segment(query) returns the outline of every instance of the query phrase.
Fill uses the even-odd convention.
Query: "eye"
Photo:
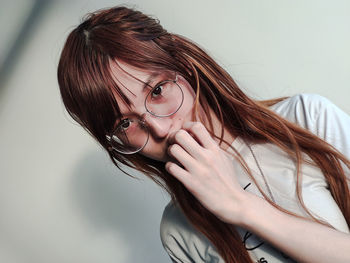
[[[155,87],[152,91],[152,97],[157,97],[162,94],[163,89],[163,85],[159,85]]]
[[[127,118],[128,119],[123,119],[119,125],[121,128],[122,129],[126,130],[127,129],[130,127],[131,121],[131,120]]]

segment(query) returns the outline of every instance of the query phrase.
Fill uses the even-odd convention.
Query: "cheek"
[[[193,102],[184,101],[183,105],[182,106],[179,111],[175,114],[174,119],[175,121],[181,123],[185,121],[191,120],[192,118],[192,116]]]
[[[180,109],[181,114],[182,112],[181,116],[178,117],[181,118],[187,118],[191,116],[191,112],[193,108],[195,100],[195,96],[194,92],[193,95],[188,89],[184,89],[184,98],[183,103]],[[187,116],[188,115],[190,116]]]

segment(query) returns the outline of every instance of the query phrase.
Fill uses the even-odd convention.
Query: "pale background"
[[[116,4],[127,3],[159,18],[164,27],[170,31],[185,35],[200,44],[231,73],[245,91],[257,98],[268,98],[299,93],[317,93],[327,97],[350,114],[350,81],[350,2],[346,0],[308,0],[228,0],[224,1],[144,0],[126,2],[101,0],[97,1],[60,1],[0,0],[0,64],[1,68],[0,113],[0,262],[13,263],[58,263],[171,262],[162,248],[159,236],[159,224],[163,208],[168,201],[167,194],[141,175],[139,181],[130,179],[113,167],[100,147],[78,126],[67,116],[60,100],[56,77],[56,70],[61,48],[67,35],[86,12]]]

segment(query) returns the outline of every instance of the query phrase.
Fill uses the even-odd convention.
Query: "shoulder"
[[[160,229],[160,233],[162,241],[167,239],[170,234],[173,234],[173,232],[177,232],[181,231],[182,232],[187,231],[191,229],[191,227],[183,214],[178,206],[176,205],[171,201],[170,201],[164,209],[161,221]]]
[[[160,227],[160,234],[161,240],[164,246],[170,246],[175,243],[178,245],[181,244],[187,246],[195,241],[198,237],[203,238],[205,237],[202,234],[195,230],[193,226],[189,222],[178,206],[174,202],[170,201],[163,211]]]
[[[327,105],[332,105],[332,102],[326,98],[318,94],[304,93],[300,93],[302,94],[297,94],[279,102],[272,106],[270,108],[274,110],[279,113],[283,114],[283,111],[289,112],[290,111],[295,111],[296,112],[302,110],[307,111],[307,112],[312,114],[317,113],[317,111],[321,108],[329,106]]]
[[[290,97],[284,100],[279,102],[269,108],[278,114],[282,117],[307,129],[312,130],[313,126],[321,114],[326,110],[333,107],[334,104],[324,97],[320,95],[316,94],[302,93]]]
[[[208,239],[191,225],[179,207],[171,201],[164,209],[160,226],[160,237],[164,248],[174,262],[207,262],[208,259],[210,263],[215,258],[214,262],[222,262],[220,257]]]
[[[327,98],[316,94],[298,94],[277,103],[270,107],[271,109],[283,118],[300,126],[305,129],[306,129],[333,146],[348,158],[350,158],[350,139],[349,135],[350,127],[350,116]]]

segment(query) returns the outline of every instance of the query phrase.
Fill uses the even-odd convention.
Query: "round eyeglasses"
[[[116,151],[123,154],[133,154],[142,150],[148,142],[149,136],[149,129],[147,123],[142,119],[135,117],[129,117],[121,120],[115,129],[111,134],[106,136],[111,145],[112,148]],[[183,91],[177,81],[178,76],[176,74],[174,80],[166,80],[159,83],[149,91],[145,99],[144,105],[147,112],[156,117],[168,117],[174,114],[179,110],[183,103],[184,97]]]

